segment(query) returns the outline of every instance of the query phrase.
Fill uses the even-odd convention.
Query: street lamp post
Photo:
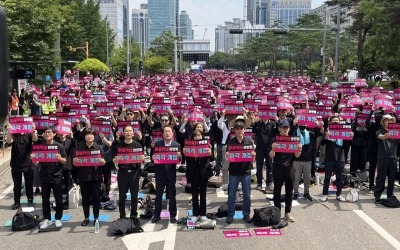
[[[127,74],[129,78],[130,66],[130,19],[130,14],[129,3],[130,1],[128,0],[127,3],[127,24],[128,22],[127,27]]]
[[[86,55],[86,59],[88,59],[89,55],[89,46],[88,42],[85,42],[85,46],[83,47],[78,47],[66,46],[70,49],[69,50],[74,52],[78,49],[83,49],[85,51]]]
[[[338,73],[339,69],[338,60],[339,51],[340,29],[340,14],[341,8],[340,4],[338,4],[337,17],[337,22],[336,39],[335,57],[335,72],[334,81],[337,82],[338,80]]]

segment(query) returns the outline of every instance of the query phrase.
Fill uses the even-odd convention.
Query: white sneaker
[[[57,228],[62,226],[62,224],[61,220],[55,220],[55,225]]]
[[[319,200],[322,202],[326,202],[328,200],[328,196],[327,195],[323,195],[321,199]]]
[[[45,219],[40,226],[40,229],[45,229],[49,227],[49,226],[53,224],[53,222],[48,220],[49,219]]]
[[[197,216],[191,216],[190,219],[191,221],[195,221],[195,222],[199,220],[199,217]]]
[[[228,184],[223,184],[222,187],[223,191],[227,191],[228,189]]]
[[[201,216],[200,218],[202,222],[206,221],[210,221],[210,219],[205,216]]]
[[[336,199],[342,202],[346,202],[345,196],[344,198],[342,195],[339,195],[339,197],[338,195]]]

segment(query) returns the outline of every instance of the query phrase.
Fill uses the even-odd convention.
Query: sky
[[[230,21],[234,18],[243,18],[244,0],[180,0],[180,11],[186,11],[190,18],[191,18],[194,32],[194,39],[210,39],[211,43],[211,50],[214,51],[215,28],[219,25],[223,25],[225,21]],[[139,8],[141,3],[147,3],[147,0],[130,0],[130,9]],[[323,4],[326,0],[312,0],[312,8],[315,8]]]

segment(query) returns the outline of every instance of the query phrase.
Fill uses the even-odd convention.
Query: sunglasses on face
[[[128,113],[125,115],[129,116],[133,116],[133,113]]]
[[[159,121],[164,122],[168,122],[168,119],[162,119]]]

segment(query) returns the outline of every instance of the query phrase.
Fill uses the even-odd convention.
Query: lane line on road
[[[400,249],[400,242],[398,241],[384,229],[367,215],[361,210],[353,210],[355,213],[369,225],[380,235],[390,244],[396,249]]]
[[[11,185],[6,188],[7,189],[3,191],[0,195],[0,199],[2,199],[10,193],[14,186],[13,185],[12,183]]]
[[[229,196],[225,194],[222,188],[217,188],[217,189],[216,193],[218,198],[226,198]]]

